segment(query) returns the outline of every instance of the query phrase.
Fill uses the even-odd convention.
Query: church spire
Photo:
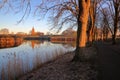
[[[32,33],[30,34],[35,35],[35,30],[33,25],[32,32]]]

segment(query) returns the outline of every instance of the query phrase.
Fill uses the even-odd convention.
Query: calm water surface
[[[40,41],[36,40],[34,41],[25,41],[20,45],[18,47],[8,48],[0,49],[0,80],[13,80],[17,79],[18,76],[22,75],[39,67],[41,64],[51,60],[54,59],[60,55],[64,54],[69,51],[73,51],[74,49],[74,44],[61,44],[53,43],[46,41]]]

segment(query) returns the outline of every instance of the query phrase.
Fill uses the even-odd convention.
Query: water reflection
[[[60,55],[65,53],[66,52],[74,49],[73,47],[67,44],[55,44],[50,42],[44,41],[45,42],[41,41],[24,41],[20,46],[12,48],[0,49],[0,80],[16,80],[18,76],[20,76],[32,70],[37,68],[42,64],[46,62],[56,58]]]
[[[0,38],[0,49],[3,48],[7,48],[19,46],[21,43],[22,45],[22,39],[20,38],[15,38],[15,39],[11,37],[6,37],[8,38]]]
[[[37,40],[31,40],[31,44],[30,45],[33,49],[40,44],[43,44],[43,41]]]

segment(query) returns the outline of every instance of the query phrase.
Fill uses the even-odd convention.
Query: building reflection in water
[[[40,44],[43,44],[44,41],[40,40],[31,40],[31,46],[33,49]]]
[[[20,46],[12,48],[8,48],[2,49],[0,51],[0,80],[17,80],[18,77],[27,73],[39,67],[44,63],[54,59],[61,55],[65,54],[66,52],[74,50],[74,47],[70,46],[72,45],[64,44],[64,45],[59,43],[58,45],[56,42],[56,44],[46,41],[45,42],[38,40],[39,41],[34,40],[36,41],[27,41],[23,42]]]

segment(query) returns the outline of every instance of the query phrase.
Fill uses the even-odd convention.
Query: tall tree
[[[103,33],[103,38],[105,38],[106,37],[107,40],[109,34],[110,35],[110,33],[111,33],[111,35],[115,34],[113,32],[112,28],[114,28],[114,27],[111,27],[111,25],[113,25],[113,18],[112,18],[112,13],[110,12],[110,7],[109,8],[101,8],[101,10],[100,11],[102,12],[103,15],[103,19],[101,24],[101,27],[102,29],[101,29]],[[109,33],[109,32],[111,32]]]
[[[114,33],[112,37],[113,41],[113,42],[111,43],[116,44],[116,36],[118,28],[118,20],[120,13],[120,0],[113,0],[114,9],[115,13],[114,18]]]
[[[38,12],[42,12],[43,16],[44,15],[48,14],[52,16],[49,16],[51,21],[53,21],[54,27],[53,26],[54,30],[56,28],[59,30],[57,31],[61,30],[61,29],[64,25],[65,24],[70,24],[71,27],[72,25],[72,27],[76,25],[77,23],[77,33],[76,48],[75,55],[73,60],[82,60],[84,59],[83,54],[84,56],[83,52],[84,48],[86,45],[86,40],[87,36],[86,35],[87,25],[89,13],[90,4],[90,0],[59,0],[55,1],[47,0],[48,1],[43,0],[36,10],[36,14]]]
[[[95,22],[97,11],[97,6],[100,1],[96,0],[92,0],[91,3],[89,13],[90,13],[89,16],[90,14],[89,18],[89,22],[90,24],[88,26],[88,31],[87,29],[88,37],[88,41],[90,44],[93,40],[93,37],[95,36],[93,36],[95,28]]]
[[[78,3],[79,7],[79,11],[77,20],[78,24],[77,35],[76,47],[75,56],[73,60],[80,60],[80,61],[84,60],[84,53],[83,52],[86,45],[86,37],[87,39],[86,35],[87,25],[89,13],[90,4],[90,0],[78,0],[79,4]]]
[[[86,34],[88,18],[90,5],[90,0],[41,0],[39,5],[37,7],[35,11],[35,15],[38,14],[42,14],[40,15],[48,17],[50,22],[51,22],[51,20],[54,25],[53,24],[53,29],[56,29],[56,27],[59,32],[63,26],[66,25],[70,26],[72,27],[77,25],[77,35],[76,48],[74,60],[82,60],[83,53],[81,52],[85,49],[83,49],[86,45]],[[24,14],[21,20],[20,19],[20,23],[21,21],[24,17],[27,12],[30,12],[31,8],[31,6],[29,6],[33,3],[29,2],[32,0],[21,0],[19,1],[23,4],[25,3],[28,5],[25,8]],[[9,1],[7,0],[1,0],[3,1],[3,5],[2,5],[3,7],[5,3]]]
[[[104,4],[105,2],[106,7],[104,7],[100,4],[102,10],[100,11],[103,13],[104,17],[106,17],[107,22],[109,25],[109,27],[108,27],[110,31],[112,34],[112,44],[116,44],[116,35],[117,33],[119,20],[118,19],[120,15],[120,0],[112,0],[106,1],[108,0],[103,0]],[[113,30],[112,30],[110,26],[113,26]],[[108,18],[110,19],[107,19]],[[111,23],[112,23],[112,24],[111,25]]]

